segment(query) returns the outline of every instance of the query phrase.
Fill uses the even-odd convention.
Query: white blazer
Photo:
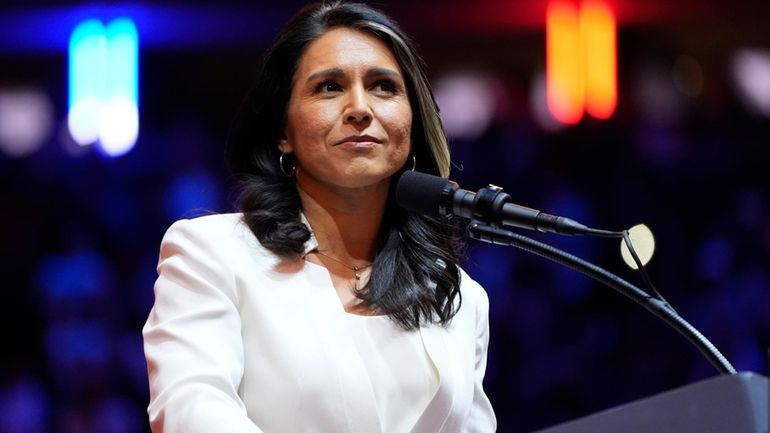
[[[154,433],[396,433],[382,431],[370,378],[349,332],[343,332],[348,319],[326,269],[300,260],[285,262],[261,246],[238,214],[222,214],[175,222],[168,230],[161,245],[154,305],[143,331],[150,386],[149,418]],[[440,380],[436,394],[419,417],[411,433],[493,432],[497,428],[493,410],[482,388],[488,346],[488,299],[481,286],[463,272],[461,276],[462,307],[447,327],[432,325],[419,328],[421,339]],[[307,244],[308,251],[316,247],[314,237]]]

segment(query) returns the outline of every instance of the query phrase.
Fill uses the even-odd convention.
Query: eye
[[[336,92],[341,90],[341,86],[335,82],[331,80],[326,80],[316,85],[314,89],[316,93],[323,93]]]
[[[396,94],[400,92],[400,86],[395,82],[391,80],[383,79],[385,80],[380,80],[375,83],[373,87],[374,90],[390,94]]]

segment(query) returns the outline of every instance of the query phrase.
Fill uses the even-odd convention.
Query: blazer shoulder
[[[488,295],[484,288],[463,269],[458,267],[460,274],[460,289],[463,296],[463,302],[468,299],[475,303],[488,303]]]
[[[212,214],[189,219],[181,219],[174,222],[167,230],[166,236],[173,234],[183,234],[188,237],[205,239],[208,238],[213,238],[221,241],[223,237],[227,237],[235,235],[241,235],[245,232],[251,233],[248,227],[242,219],[242,214],[238,213],[227,213],[223,214]]]
[[[240,225],[245,225],[241,213],[221,213],[219,214],[210,214],[188,219],[181,219],[174,222],[169,228],[178,228],[195,233],[199,232],[204,233],[213,231],[220,232],[223,230],[234,228]]]
[[[173,243],[180,243],[191,246],[195,245],[204,251],[208,250],[211,252],[222,249],[231,250],[245,247],[252,251],[261,251],[263,248],[242,218],[242,213],[227,213],[225,214],[212,214],[190,219],[183,219],[175,221],[167,230],[163,238],[162,244]]]

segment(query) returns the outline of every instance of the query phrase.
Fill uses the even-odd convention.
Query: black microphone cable
[[[592,228],[588,227],[584,234],[590,236],[608,238],[621,238],[628,249],[631,256],[637,266],[636,270],[640,274],[643,285],[649,295],[658,299],[668,308],[673,312],[677,312],[658,290],[657,290],[647,272],[646,267],[638,256],[630,236],[629,229],[618,231],[612,231]]]

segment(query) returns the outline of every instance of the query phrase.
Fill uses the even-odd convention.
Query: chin
[[[390,179],[396,171],[378,171],[366,170],[364,171],[354,171],[346,173],[344,177],[339,179],[338,185],[351,188],[363,188],[375,186],[384,183],[389,183]]]

